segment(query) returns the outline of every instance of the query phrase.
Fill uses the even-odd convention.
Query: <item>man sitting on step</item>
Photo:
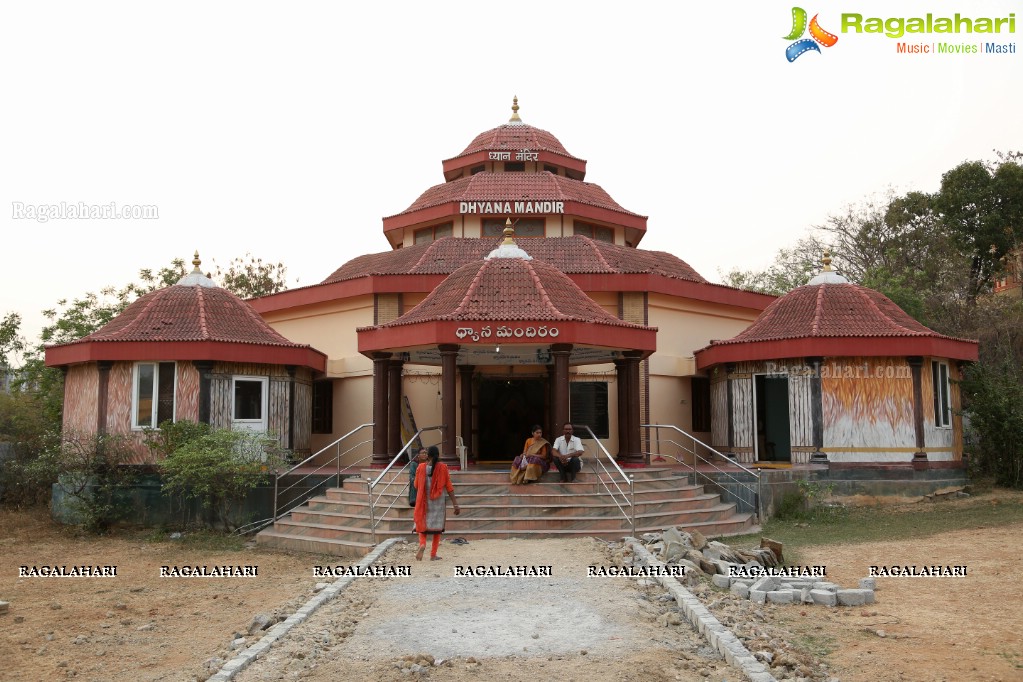
[[[560,474],[560,482],[573,482],[577,473],[581,470],[581,457],[584,451],[581,440],[573,435],[573,427],[571,423],[565,423],[563,429],[563,435],[558,437],[554,443],[554,463]]]

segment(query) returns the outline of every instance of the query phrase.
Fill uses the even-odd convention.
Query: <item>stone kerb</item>
[[[812,572],[820,567],[785,567],[780,560],[781,545],[765,538],[761,548],[748,550],[737,549],[719,542],[707,541],[700,533],[681,531],[676,528],[667,528],[661,533],[644,533],[641,540],[633,540],[634,544],[672,565],[685,566],[687,572],[697,577],[706,576],[715,587],[728,590],[742,598],[758,604],[815,604],[827,606],[861,606],[875,603],[876,580],[872,578],[861,578],[857,588],[845,589]]]
[[[292,615],[272,628],[258,641],[224,664],[216,674],[208,678],[208,682],[225,682],[232,679],[241,671],[263,654],[277,641],[293,628],[306,620],[321,606],[345,590],[358,576],[352,575],[339,578],[312,597]],[[357,564],[360,568],[370,566],[386,552],[393,545],[399,543],[401,539],[393,538],[379,544]]]
[[[764,665],[757,661],[736,636],[717,620],[707,609],[698,598],[681,585],[676,578],[668,576],[658,576],[654,579],[671,594],[687,619],[696,630],[705,637],[709,644],[723,656],[728,664],[738,669],[751,682],[774,682],[775,678]],[[665,564],[657,559],[635,538],[626,538],[625,542],[630,547],[642,565],[652,567],[663,567]]]

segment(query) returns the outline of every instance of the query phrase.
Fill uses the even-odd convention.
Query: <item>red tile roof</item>
[[[843,355],[934,355],[938,347],[949,357],[961,359],[976,359],[976,342],[946,336],[933,331],[910,316],[884,295],[869,288],[849,283],[825,283],[798,287],[769,305],[749,327],[731,339],[715,341],[697,352],[698,366],[705,367],[719,362],[790,357],[779,353],[788,345],[802,356],[822,355],[835,356],[840,347]]]
[[[420,303],[398,319],[381,327],[393,327],[424,322],[449,320],[466,321],[506,320],[510,321],[527,320],[531,321],[584,322],[638,329],[652,328],[626,322],[611,315],[592,300],[566,275],[543,261],[518,258],[493,258],[467,264],[456,270]]]
[[[137,300],[102,328],[78,341],[214,341],[299,347],[271,328],[248,304],[232,293],[222,288],[174,285],[147,294]]]
[[[222,288],[180,284],[166,287],[142,296],[111,321],[95,332],[77,341],[47,348],[47,363],[57,365],[93,359],[129,360],[150,359],[157,348],[164,348],[168,354],[164,360],[199,359],[238,361],[253,361],[262,352],[270,364],[293,364],[323,369],[326,356],[307,345],[293,343],[269,326],[250,305],[232,293]]]
[[[881,293],[856,284],[822,284],[798,287],[768,306],[748,328],[732,339],[715,342],[722,344],[809,337],[836,337],[941,336],[914,319]]]
[[[598,185],[553,174],[547,171],[537,173],[515,172],[504,172],[500,173],[484,172],[434,186],[425,191],[413,204],[395,216],[405,215],[423,209],[453,202],[474,201],[571,201],[641,218],[645,217],[625,209],[615,201]]]
[[[568,153],[560,141],[550,132],[526,124],[505,124],[479,134],[456,158],[466,156],[480,151],[518,151],[526,149],[532,152],[547,151],[571,158],[577,158]]]
[[[517,239],[518,245],[537,261],[542,261],[567,274],[654,274],[669,278],[705,283],[705,279],[685,262],[670,253],[644,250],[602,242],[579,235],[561,238]],[[497,246],[501,238],[466,238],[446,237],[435,241],[386,252],[361,256],[346,263],[324,280],[323,284],[337,282],[375,275],[448,274],[467,264],[480,261]]]

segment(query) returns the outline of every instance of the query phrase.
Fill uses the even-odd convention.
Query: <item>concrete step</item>
[[[609,499],[611,490],[615,496],[621,498],[622,494],[615,488],[606,489],[601,486],[595,490],[582,484],[552,484],[541,483],[522,486],[470,486],[467,490],[456,486],[455,494],[460,503],[499,504],[516,504],[522,502],[529,504],[598,504]],[[703,486],[683,485],[653,488],[639,487],[634,492],[637,503],[648,500],[671,499],[692,499],[704,494]],[[368,497],[365,490],[330,488],[315,499],[325,498],[334,501],[368,505]],[[378,490],[373,493],[378,506],[386,506],[396,499],[395,506],[407,505],[408,489]],[[623,490],[626,496],[629,491]]]
[[[548,473],[543,482],[514,486],[509,485],[506,471],[471,471],[451,473],[462,514],[456,517],[449,509],[446,532],[469,539],[521,537],[526,538],[595,536],[613,540],[631,533],[631,524],[608,493],[607,474],[583,471],[572,484],[556,483],[556,472]],[[258,542],[275,547],[353,557],[365,554],[376,540],[413,536],[413,511],[407,504],[408,473],[388,472],[391,485],[380,484],[375,490],[376,533],[370,528],[367,477],[345,479],[342,488],[329,488],[258,535]],[[709,536],[749,532],[753,519],[751,514],[737,514],[734,505],[722,503],[718,496],[665,468],[634,470],[636,533],[660,531],[669,526],[697,529]],[[627,486],[622,486],[624,494],[615,496],[626,511]],[[379,475],[371,469],[363,474]]]

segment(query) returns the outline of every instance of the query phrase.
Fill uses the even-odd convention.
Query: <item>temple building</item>
[[[65,435],[118,434],[128,436],[137,464],[152,464],[152,454],[144,444],[143,432],[168,420],[202,422],[219,427],[271,433],[278,437],[282,446],[300,451],[309,449],[312,377],[324,371],[326,356],[309,346],[293,343],[268,326],[250,305],[201,274],[198,253],[194,254],[193,271],[175,284],[142,296],[102,328],[80,340],[46,348],[46,364],[65,370],[63,425]]]
[[[244,302],[217,287],[197,270],[179,283],[143,297],[99,331],[77,342],[46,349],[47,364],[66,368],[65,427],[81,431],[135,434],[170,417],[268,431],[301,455],[317,452],[360,425],[372,423],[372,465],[383,466],[397,454],[417,426],[442,425],[432,439],[453,466],[461,443],[470,462],[508,461],[520,451],[534,423],[556,436],[565,422],[586,426],[623,465],[642,466],[655,448],[647,424],[671,424],[738,460],[807,462],[814,454],[838,462],[956,461],[962,459],[962,426],[958,415],[960,363],[977,359],[977,342],[942,337],[915,321],[881,294],[849,283],[830,269],[780,299],[709,282],[675,254],[640,249],[648,218],[622,206],[603,188],[586,180],[586,161],[570,153],[553,134],[522,122],[516,99],[510,121],[477,135],[462,151],[441,163],[441,181],[382,222],[386,251],[352,258],[319,283]]]
[[[510,122],[477,135],[462,152],[442,162],[443,182],[427,189],[402,212],[382,219],[389,251],[354,258],[318,284],[254,300],[252,304],[275,330],[292,340],[323,350],[327,355],[326,371],[313,385],[313,448],[322,447],[362,423],[374,422],[374,463],[387,462],[400,448],[411,417],[420,426],[445,424],[442,456],[454,464],[456,442],[464,442],[470,460],[508,460],[519,453],[533,423],[556,435],[565,421],[587,425],[624,464],[641,464],[648,449],[643,423],[669,423],[710,438],[710,381],[697,373],[693,352],[711,339],[731,336],[746,328],[774,298],[711,283],[674,254],[638,249],[647,227],[647,218],[620,205],[602,187],[586,181],[586,161],[569,153],[553,134],[522,122],[515,102]]]
[[[963,433],[959,384],[963,362],[978,360],[978,342],[944,336],[920,324],[885,296],[869,288],[852,284],[831,268],[827,253],[821,273],[772,303],[751,326],[731,339],[713,342],[696,353],[697,367],[711,376],[713,445],[719,450],[735,454],[740,462],[773,461],[809,462],[813,458],[835,464],[891,463],[962,463]]]

